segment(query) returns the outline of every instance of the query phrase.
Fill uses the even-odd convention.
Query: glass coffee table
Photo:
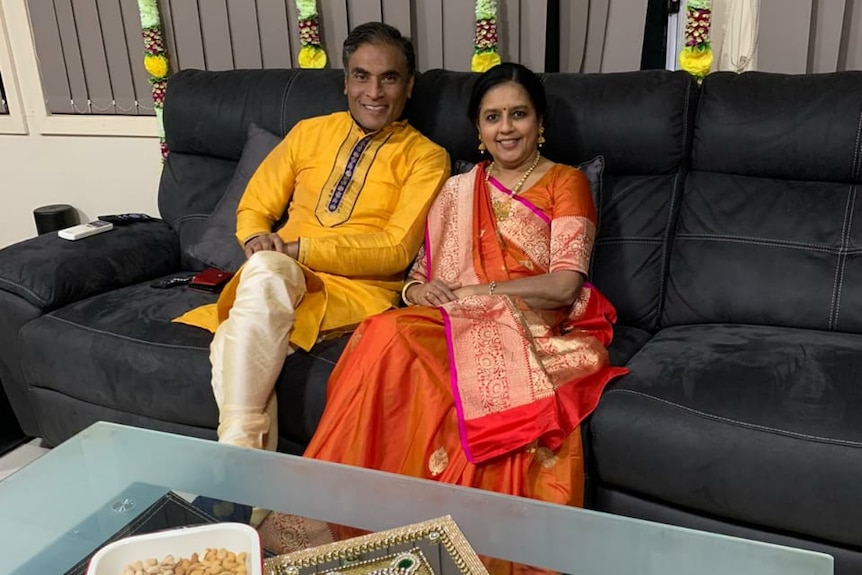
[[[215,442],[98,422],[0,483],[0,574],[62,575],[169,491],[197,494],[378,532],[450,514],[478,554],[578,575],[618,574],[663,575],[685,574],[832,575],[833,559],[827,555],[589,511],[281,454],[224,446]]]

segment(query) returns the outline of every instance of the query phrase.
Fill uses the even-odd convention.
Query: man
[[[390,25],[369,22],[354,29],[342,45],[348,111],[300,121],[262,163],[248,185],[237,209],[237,235],[249,260],[225,288],[216,305],[196,309],[177,320],[202,327],[218,325],[211,347],[212,385],[220,411],[219,441],[237,445],[273,449],[277,446],[277,415],[274,388],[285,358],[297,348],[310,349],[321,336],[353,328],[366,317],[386,310],[396,304],[404,273],[421,245],[426,212],[449,173],[449,161],[445,150],[428,140],[401,118],[414,84],[415,56],[412,44]],[[287,223],[275,233],[271,229],[288,208]]]

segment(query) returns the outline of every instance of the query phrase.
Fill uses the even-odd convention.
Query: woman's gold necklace
[[[510,215],[513,199],[521,190],[526,181],[537,166],[542,155],[537,151],[535,158],[531,164],[516,184],[511,190],[507,201],[499,200],[493,200],[494,196],[492,193],[492,207],[497,221],[501,221],[505,219]],[[492,161],[488,168],[485,178],[486,184],[489,182],[495,163]]]

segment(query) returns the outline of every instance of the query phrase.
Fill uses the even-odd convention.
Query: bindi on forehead
[[[516,105],[511,105],[496,107],[490,106],[485,106],[481,109],[484,111],[489,111],[500,112],[504,113],[512,111],[521,111],[530,109],[530,104],[514,104]]]

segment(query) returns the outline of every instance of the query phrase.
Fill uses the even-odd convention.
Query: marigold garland
[[[713,60],[713,55],[710,40],[711,10],[711,0],[688,0],[686,14],[685,32],[684,36],[685,44],[679,55],[680,67],[701,80],[709,73]]]
[[[475,5],[476,24],[474,42],[474,54],[471,61],[471,70],[475,72],[484,72],[502,62],[497,50],[497,42],[498,38],[497,27],[497,0],[476,0]]]
[[[145,50],[144,61],[144,67],[151,76],[149,80],[152,87],[152,94],[157,122],[161,153],[164,160],[169,152],[165,139],[163,120],[163,110],[167,78],[170,72],[170,66],[163,38],[161,22],[157,0],[138,0],[138,4]]]
[[[320,42],[320,28],[316,0],[295,0],[298,13],[301,47],[298,57],[298,62],[301,68],[325,68],[327,61],[327,56]]]

